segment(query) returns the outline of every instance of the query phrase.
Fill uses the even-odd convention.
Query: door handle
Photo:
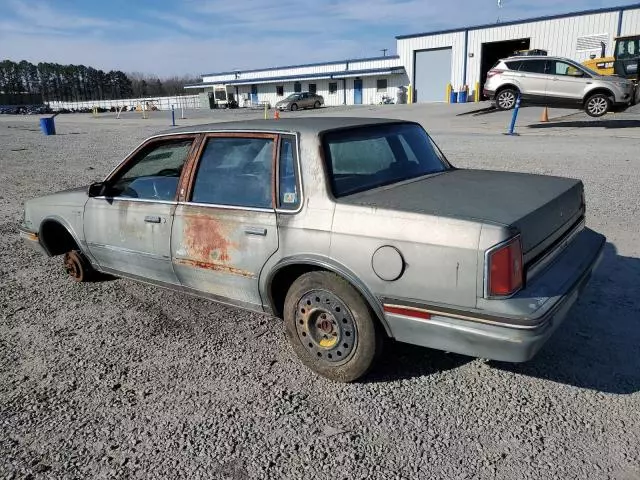
[[[161,223],[161,217],[157,216],[145,216],[144,221],[148,223],[157,223],[157,224]]]
[[[267,229],[262,227],[246,227],[244,231],[245,231],[245,234],[249,235],[262,236],[266,236],[267,232]]]

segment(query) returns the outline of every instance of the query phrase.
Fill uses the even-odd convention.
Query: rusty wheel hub
[[[67,274],[68,274],[77,281],[81,281],[84,276],[84,272],[81,261],[77,254],[74,252],[70,252],[64,255],[64,267]]]
[[[331,292],[323,290],[307,292],[299,301],[297,305],[296,322],[297,333],[302,344],[319,360],[334,364],[344,363],[351,355],[355,348],[357,340],[357,332],[351,312],[341,300]]]

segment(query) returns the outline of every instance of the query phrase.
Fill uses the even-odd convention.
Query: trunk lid
[[[579,180],[560,177],[485,170],[455,169],[433,176],[380,188],[340,198],[339,202],[382,208],[491,223],[516,227],[521,232],[524,254],[530,252],[560,230],[568,230],[583,213],[583,183]]]

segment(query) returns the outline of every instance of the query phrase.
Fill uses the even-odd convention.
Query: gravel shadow
[[[520,364],[511,364],[500,362],[490,362],[491,366],[507,371],[586,389],[615,394],[633,394],[640,391],[640,299],[637,294],[640,283],[640,259],[617,255],[616,247],[608,242],[605,247],[602,261],[590,283],[564,323],[533,360]]]
[[[474,358],[413,345],[389,340],[380,359],[372,371],[360,383],[382,383],[427,376],[458,368],[474,360]]]

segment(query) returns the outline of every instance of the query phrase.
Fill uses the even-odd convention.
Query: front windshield
[[[588,73],[593,76],[602,76],[602,74],[595,71],[583,65],[580,65],[580,68]]]
[[[445,171],[450,167],[428,135],[420,125],[409,123],[399,123],[368,126],[354,129],[342,130],[326,133],[323,138],[323,145],[334,196],[339,197],[426,175]]]
[[[292,94],[287,97],[286,96],[286,100],[296,100],[300,98],[300,94]]]
[[[616,58],[622,60],[626,60],[638,57],[640,54],[640,38],[633,38],[631,39],[621,39],[617,41],[616,48]]]

